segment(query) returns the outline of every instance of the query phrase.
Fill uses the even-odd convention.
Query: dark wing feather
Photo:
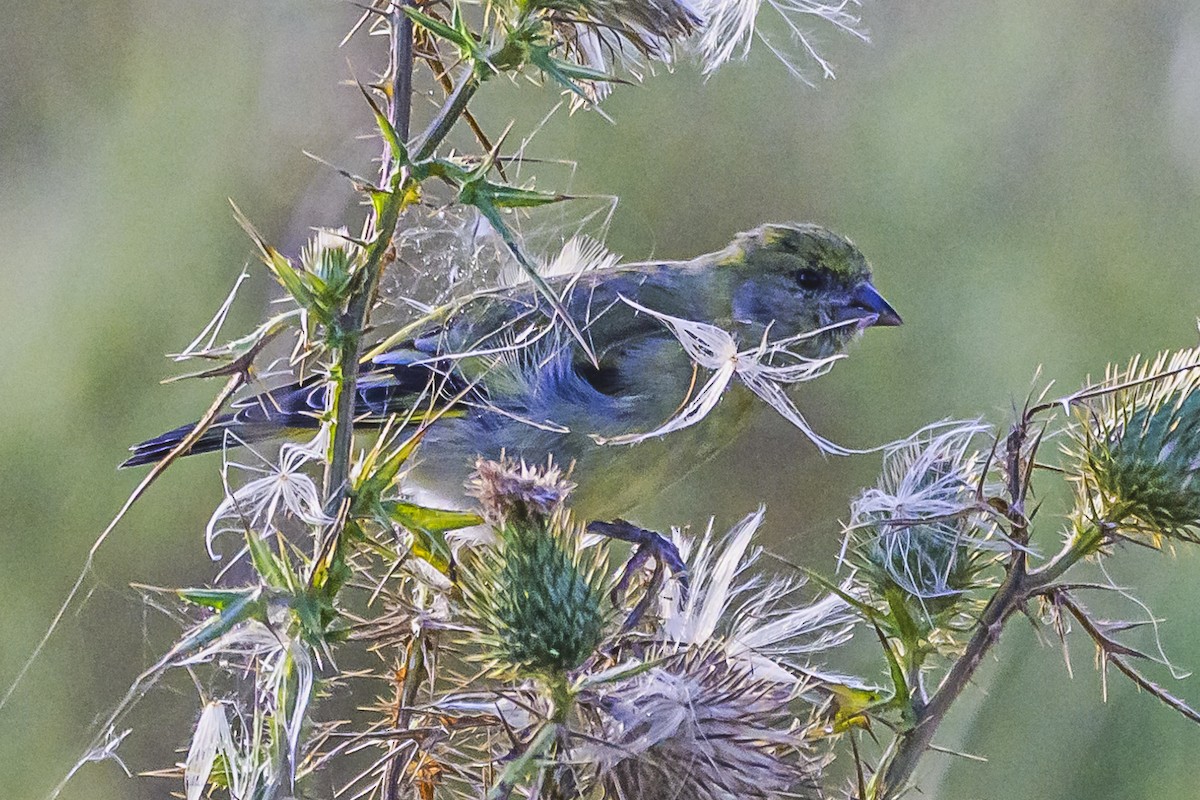
[[[413,350],[399,350],[382,355],[359,377],[355,409],[356,425],[377,426],[391,414],[408,415],[420,420],[426,412],[438,410],[467,389],[466,382],[449,369],[449,364]],[[317,428],[326,403],[328,385],[315,377],[269,390],[235,402],[233,413],[220,417],[187,454],[211,452],[222,448],[276,437],[289,430]],[[194,427],[194,422],[172,430],[130,448],[134,454],[120,466],[128,467],[157,462],[167,455]]]
[[[453,398],[466,388],[466,382],[452,371],[445,360],[431,359],[422,352],[404,349],[382,354],[371,362],[371,367],[359,374],[355,411],[356,423],[366,425],[379,424],[390,415],[420,412],[423,408],[438,408],[438,402]],[[328,384],[314,377],[304,381],[277,388],[238,402],[237,421],[252,425],[268,424],[286,428],[315,428],[321,415],[326,407]]]

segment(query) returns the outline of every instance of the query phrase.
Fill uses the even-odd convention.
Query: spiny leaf
[[[460,190],[460,200],[466,204],[477,205],[482,199],[500,208],[520,208],[537,207],[571,199],[570,195],[543,192],[494,183],[483,179],[466,182]]]
[[[237,220],[259,249],[261,259],[278,281],[302,307],[315,310],[316,299],[290,261],[273,247],[267,243],[237,206],[231,202]]]
[[[911,721],[912,713],[912,708],[909,702],[909,689],[903,669],[887,637],[879,626],[880,625],[872,623],[888,663],[889,671],[894,687],[894,693],[891,699],[899,707],[904,718]]]
[[[554,68],[555,72],[574,80],[615,83],[630,83],[609,73],[571,62],[553,58],[549,54],[551,48],[542,49],[537,47],[531,55],[531,61],[542,69],[542,64],[538,59],[543,59]]]
[[[590,104],[592,99],[576,81],[617,82],[613,77],[599,71],[553,58],[550,54],[552,48],[548,46],[536,46],[529,52],[529,61],[555,82],[580,98]]]
[[[252,588],[226,589],[206,588],[189,588],[176,590],[179,597],[189,603],[222,611],[256,593],[258,589]]]
[[[391,519],[409,529],[416,528],[433,533],[442,533],[482,524],[484,519],[475,513],[430,508],[403,501],[396,501],[383,504]]]
[[[417,528],[407,528],[413,538],[411,546],[412,554],[424,561],[444,575],[453,578],[452,555],[444,535]]]
[[[439,158],[433,158],[414,164],[412,168],[413,178],[419,181],[432,177],[440,179],[457,188],[471,181],[475,173],[467,170],[452,160]]]
[[[393,485],[402,466],[414,452],[427,428],[421,427],[407,440],[372,473],[362,480],[355,489],[355,495],[365,503],[372,504],[378,501],[380,495]],[[356,503],[356,513],[366,513],[367,509]]]
[[[207,646],[221,637],[239,623],[255,618],[266,623],[266,610],[261,589],[256,588],[249,593],[217,612],[178,641],[160,661],[161,664],[169,664]]]
[[[294,587],[294,583],[291,579],[289,566],[278,556],[271,549],[266,540],[253,531],[247,530],[245,538],[252,562],[256,570],[265,583],[273,589],[291,591]]]
[[[432,34],[448,41],[455,45],[466,55],[475,56],[478,52],[478,43],[465,27],[456,4],[455,11],[455,25],[451,26],[418,10],[411,5],[405,4],[400,8],[414,23]]]
[[[363,96],[371,108],[381,134],[388,146],[394,161],[403,166],[408,163],[408,155],[406,147],[399,134],[387,116],[364,86],[360,83],[358,87]],[[410,10],[411,6],[403,5],[404,10]]]

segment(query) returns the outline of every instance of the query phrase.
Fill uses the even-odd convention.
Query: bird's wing
[[[418,350],[404,348],[387,352],[373,360],[358,378],[355,411],[357,424],[378,425],[391,415],[410,415],[414,419],[421,419],[435,412],[455,413],[453,407],[447,412],[447,404],[452,404],[465,393],[482,390],[472,388],[442,360],[432,359]],[[273,389],[236,402],[235,422],[251,425],[266,425],[282,428],[314,428],[326,408],[328,384],[315,377]]]
[[[462,416],[475,409],[540,420],[565,419],[574,430],[618,433],[659,423],[686,390],[694,374],[679,345],[658,320],[636,312],[620,298],[696,320],[706,316],[691,303],[705,293],[678,291],[671,263],[607,270],[552,280],[577,326],[585,331],[600,362],[594,365],[554,318],[554,311],[528,286],[483,295],[444,325],[430,327],[407,343],[373,358],[364,368],[357,384],[355,411],[357,425],[378,425],[393,414],[412,422],[437,416]],[[189,451],[199,453],[317,427],[326,407],[328,385],[315,376],[239,400]],[[188,435],[195,424],[182,426],[131,448],[135,453],[122,466],[134,466],[159,460]]]
[[[554,315],[554,311],[526,285],[477,299],[444,324],[419,333],[408,346],[428,360],[445,359],[444,371],[465,383],[485,386],[491,404],[519,413],[530,403],[540,406],[545,400],[570,417],[569,404],[587,404],[586,414],[617,415],[649,396],[675,407],[693,376],[692,366],[672,333],[655,317],[639,312],[625,300],[694,318],[703,317],[687,295],[675,291],[671,262],[554,278],[551,285],[562,294],[564,306],[591,345],[598,361],[594,364]],[[404,349],[397,354],[384,353],[375,360],[389,364],[412,361]],[[658,412],[656,401],[645,413],[652,415]]]
[[[564,304],[595,347],[600,365],[591,364],[575,341],[555,323],[552,310],[527,286],[481,298],[444,325],[430,327],[405,344],[374,357],[360,374],[357,387],[356,422],[363,425],[377,425],[391,415],[412,415],[416,420],[434,413],[457,415],[470,406],[518,410],[530,400],[530,393],[548,392],[564,414],[571,403],[588,405],[580,413],[605,415],[604,403],[625,408],[645,396],[670,398],[663,402],[678,403],[679,385],[691,368],[674,339],[658,320],[637,312],[621,301],[621,296],[643,302],[648,288],[653,288],[654,274],[645,270],[618,270],[557,285],[567,288]],[[235,402],[234,422],[261,428],[315,428],[326,407],[328,384],[313,376]]]
[[[638,312],[624,301],[629,300],[654,309],[691,318],[703,318],[703,313],[694,307],[693,299],[675,285],[680,265],[677,261],[610,268],[576,275],[559,275],[546,279],[565,309],[599,357],[605,349],[644,334],[655,334],[665,329],[659,320]],[[563,328],[552,307],[528,284],[523,283],[476,298],[443,324],[433,326],[414,336],[411,346],[430,355],[475,352],[531,341],[556,327]],[[555,340],[569,349],[583,350],[566,330],[553,331]]]

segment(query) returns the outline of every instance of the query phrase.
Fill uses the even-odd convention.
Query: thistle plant
[[[886,448],[883,471],[877,486],[863,491],[851,504],[851,520],[846,539],[847,559],[856,569],[856,579],[885,612],[877,619],[883,630],[897,641],[897,658],[906,662],[909,679],[921,679],[924,657],[955,646],[955,632],[966,629],[978,612],[970,598],[973,591],[988,586],[989,572],[1004,544],[997,538],[995,526],[980,506],[978,484],[984,477],[982,456],[971,449],[975,439],[988,430],[978,422],[952,422],[932,426]]]
[[[179,360],[202,359],[207,367],[189,377],[225,379],[203,418],[137,446],[127,465],[154,465],[119,516],[183,454],[221,452],[225,492],[204,533],[209,553],[220,561],[218,542],[239,541],[210,585],[160,592],[185,620],[180,639],[142,674],[105,720],[80,764],[117,757],[130,709],[171,671],[187,670],[200,693],[197,720],[179,763],[160,772],[195,798],[369,797],[686,798],[896,797],[906,790],[940,723],[1017,611],[1066,639],[1072,619],[1111,666],[1192,720],[1200,715],[1136,668],[1145,655],[1114,637],[1127,627],[1093,619],[1079,595],[1105,587],[1065,577],[1134,543],[1160,548],[1200,537],[1200,353],[1191,349],[1111,373],[1105,381],[1057,401],[1029,403],[1005,433],[979,421],[937,423],[884,448],[880,481],[851,500],[839,575],[768,558],[758,541],[766,510],[749,513],[727,533],[653,530],[580,512],[575,483],[608,481],[614,503],[636,476],[508,456],[477,459],[467,488],[436,499],[419,490],[424,448],[503,450],[502,422],[488,422],[495,440],[464,442],[451,423],[482,410],[521,424],[521,444],[576,430],[597,449],[632,446],[690,429],[705,441],[711,418],[751,400],[773,407],[827,454],[865,455],[816,434],[787,389],[825,374],[863,328],[901,324],[899,316],[874,288],[866,259],[850,241],[816,225],[765,225],[740,235],[726,249],[689,261],[635,264],[623,273],[601,245],[570,238],[557,253],[533,252],[520,227],[541,210],[574,198],[516,179],[507,133],[483,130],[471,103],[494,79],[526,77],[566,95],[573,107],[594,110],[616,86],[690,59],[706,74],[747,52],[756,37],[799,73],[797,64],[759,29],[760,10],[774,10],[795,42],[829,74],[800,21],[810,17],[864,38],[853,4],[793,0],[499,0],[411,1],[366,7],[361,24],[388,40],[388,68],[360,91],[383,144],[377,175],[339,169],[361,192],[366,213],[337,230],[320,231],[295,258],[282,252],[236,211],[286,305],[252,332],[218,343],[235,291]],[[496,247],[484,270],[501,285],[482,289],[477,275],[447,275],[435,297],[400,305],[380,297],[386,273],[414,253],[414,243],[447,232],[427,221],[444,213],[482,229]],[[629,387],[611,352],[651,343],[686,360],[678,379],[687,394],[644,429],[611,432],[541,413],[549,390],[575,394],[585,423],[620,421]],[[1044,558],[1031,507],[1035,480],[1067,478],[1076,496],[1058,552]],[[836,663],[853,634],[879,643],[879,669],[857,677]],[[416,82],[442,97],[425,130],[409,131]],[[597,343],[614,318],[641,327],[606,353]],[[278,372],[295,379],[281,390],[233,399]],[[1053,469],[1039,455],[1048,439],[1066,442]],[[268,456],[268,441],[299,430],[305,435]],[[478,145],[449,144],[460,128]],[[639,287],[669,307],[641,304]],[[670,371],[651,357],[642,372]],[[277,362],[260,363],[283,342]]]
[[[1102,671],[1111,666],[1153,696],[1193,721],[1200,722],[1200,713],[1143,673],[1138,664],[1159,663],[1176,673],[1166,659],[1116,639],[1117,634],[1152,622],[1099,620],[1090,614],[1081,594],[1109,591],[1129,597],[1106,578],[1101,582],[1068,578],[1091,562],[1116,559],[1121,544],[1129,541],[1161,549],[1167,543],[1193,541],[1200,514],[1192,484],[1200,449],[1195,433],[1200,417],[1195,389],[1200,370],[1200,351],[1189,349],[1161,355],[1146,365],[1135,359],[1124,369],[1110,368],[1106,380],[1055,401],[1029,403],[1004,436],[974,422],[935,426],[888,450],[880,485],[857,498],[847,539],[848,560],[857,567],[845,597],[876,630],[889,671],[889,684],[873,694],[841,692],[831,711],[831,724],[852,728],[879,719],[896,731],[872,771],[860,763],[855,797],[892,798],[904,792],[948,709],[961,694],[1013,615],[1023,611],[1036,626],[1047,624],[1065,645],[1073,622],[1096,646]],[[1055,555],[1042,557],[1029,502],[1041,471],[1068,479],[1076,487],[1074,507],[1065,519],[1065,538]],[[1065,440],[1060,466],[1040,461],[1041,445],[1049,438]]]
[[[669,578],[642,560],[632,576],[602,547],[587,544],[568,511],[570,484],[552,464],[535,467],[508,461],[480,462],[470,491],[481,500],[483,517],[497,542],[462,559],[461,593],[450,593],[445,611],[417,622],[427,635],[437,632],[440,668],[426,673],[425,700],[403,710],[410,727],[401,730],[378,728],[351,735],[360,748],[389,740],[408,742],[353,779],[346,792],[394,783],[396,793],[420,790],[420,765],[440,764],[438,785],[458,796],[504,797],[535,792],[555,796],[637,797],[661,780],[699,798],[815,793],[823,758],[806,732],[819,705],[807,698],[821,655],[845,640],[850,623],[844,602],[831,596],[811,605],[795,603],[801,579],[765,579],[750,568],[759,553],[751,544],[764,516],[759,510],[722,538],[709,531],[697,540],[677,530],[672,539],[683,544],[682,570]],[[331,747],[337,740],[330,738],[315,748]]]

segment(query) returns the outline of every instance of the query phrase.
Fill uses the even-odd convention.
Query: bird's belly
[[[739,386],[728,389],[708,417],[686,429],[631,445],[598,445],[591,434],[646,433],[670,418],[670,410],[642,420],[631,429],[628,421],[618,425],[609,420],[602,431],[577,420],[565,431],[508,417],[494,411],[441,420],[430,428],[419,453],[418,464],[409,475],[419,488],[445,502],[460,506],[465,499],[463,489],[478,457],[497,459],[502,454],[531,463],[544,463],[549,457],[564,467],[574,465],[572,478],[579,486],[573,494],[572,507],[583,519],[606,519],[625,514],[684,479],[692,470],[712,459],[744,428],[757,404],[750,393]]]

